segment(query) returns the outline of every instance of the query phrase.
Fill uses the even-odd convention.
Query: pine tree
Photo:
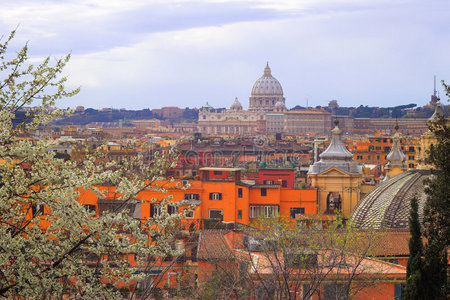
[[[402,299],[413,300],[424,299],[422,292],[422,264],[423,246],[421,236],[421,229],[418,212],[418,202],[415,197],[411,199],[411,206],[409,220],[409,227],[411,235],[409,242],[409,253],[410,253],[407,265],[407,274],[406,285],[404,289],[404,293],[402,295]]]

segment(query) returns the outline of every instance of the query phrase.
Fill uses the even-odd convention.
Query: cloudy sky
[[[74,107],[78,105],[95,108],[110,107],[136,109],[166,106],[199,107],[207,101],[215,107],[228,107],[237,96],[245,108],[254,82],[262,75],[267,60],[273,74],[282,84],[288,108],[297,105],[326,105],[330,99],[337,99],[341,106],[392,106],[413,103],[424,105],[433,91],[433,76],[450,82],[450,2],[446,0],[257,0],[253,1],[199,0],[96,0],[0,0],[0,35],[6,35],[18,25],[18,31],[11,51],[29,40],[31,57],[35,60],[51,55],[56,57],[71,52],[73,57],[66,69],[71,87],[81,86],[80,94],[61,103],[60,107]]]

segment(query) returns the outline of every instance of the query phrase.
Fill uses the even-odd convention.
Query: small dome
[[[230,108],[232,110],[242,110],[243,108],[240,102],[239,102],[237,97],[236,97]]]
[[[272,76],[270,67],[269,66],[267,62],[264,72],[263,76],[258,79],[253,86],[251,95],[253,96],[264,95],[271,95],[282,96],[283,92],[282,87],[278,80]]]
[[[331,141],[328,147],[324,152],[319,155],[320,161],[316,162],[309,167],[308,174],[318,174],[330,168],[335,167],[348,173],[353,174],[362,174],[362,166],[359,164],[353,161],[353,155],[346,147],[344,143],[341,139],[341,135],[342,131],[338,127],[339,122],[335,119],[335,127],[332,131],[331,129],[332,135]]]
[[[280,110],[286,110],[286,107],[283,101],[279,100],[280,101],[277,101],[275,105],[275,109]]]
[[[204,109],[208,110],[213,108],[207,101],[206,104],[201,107],[201,109]]]
[[[393,138],[393,143],[392,148],[390,152],[387,156],[386,158],[388,162],[385,167],[385,169],[389,169],[393,166],[400,166],[405,169],[407,168],[406,165],[406,155],[401,151],[401,147],[400,142],[401,138],[399,133],[398,130],[399,129],[398,124],[395,127],[396,132],[394,134],[392,138]]]

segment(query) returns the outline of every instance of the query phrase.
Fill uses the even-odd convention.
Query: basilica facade
[[[267,63],[262,76],[254,83],[249,101],[249,110],[244,110],[241,104],[236,97],[229,109],[216,109],[207,104],[200,108],[199,114],[198,129],[200,133],[210,135],[232,134],[241,135],[249,135],[262,134],[266,132],[266,114],[272,112],[282,112],[286,110],[282,87],[279,81],[272,76],[270,67]]]
[[[249,99],[249,109],[245,111],[237,98],[233,102],[229,109],[216,109],[207,104],[202,107],[199,112],[198,131],[203,134],[208,135],[241,135],[245,136],[263,134],[274,134],[281,133],[287,135],[327,135],[331,127],[331,114],[323,109],[313,109],[309,108],[305,109],[287,110],[281,84],[273,75],[267,62],[262,75],[254,84]]]
[[[265,111],[254,111],[254,112],[243,110],[242,105],[236,97],[234,101],[229,109],[216,109],[210,106],[208,103],[201,108],[199,112],[199,117],[198,126],[199,132],[205,135],[231,135],[235,134],[244,136],[264,133],[265,129]]]

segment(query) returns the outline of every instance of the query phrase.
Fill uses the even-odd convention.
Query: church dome
[[[263,76],[258,79],[253,86],[251,95],[254,96],[267,95],[282,96],[283,94],[282,86],[278,80],[272,76],[270,67],[269,66],[267,62],[264,72]]]
[[[243,108],[240,102],[239,102],[237,97],[236,97],[230,108],[232,110],[242,110]]]
[[[416,197],[418,201],[419,209],[419,217],[423,218],[423,210],[426,199],[424,179],[431,177],[431,172],[426,170],[411,170],[400,174],[382,183],[371,191],[358,203],[350,217],[354,226],[362,228],[385,229],[402,229],[407,230],[411,198]]]
[[[277,102],[276,102],[275,106],[275,110],[278,111],[282,111],[286,110],[286,107],[283,101],[279,101]]]
[[[341,135],[342,131],[338,127],[339,122],[335,119],[335,128],[331,130],[332,136],[331,141],[328,147],[324,152],[319,155],[320,161],[316,162],[312,165],[309,168],[308,174],[318,174],[330,168],[335,167],[341,170],[351,174],[362,174],[362,166],[359,164],[353,161],[353,155],[346,147],[344,143],[341,139]]]
[[[406,168],[406,155],[401,151],[401,147],[400,142],[401,138],[399,133],[398,130],[399,128],[397,124],[395,127],[395,132],[393,136],[393,143],[392,148],[390,152],[387,156],[386,158],[388,162],[386,168],[390,168],[393,165],[397,165]]]
[[[201,108],[201,109],[205,109],[208,110],[213,108],[207,101],[206,104],[204,104]]]

